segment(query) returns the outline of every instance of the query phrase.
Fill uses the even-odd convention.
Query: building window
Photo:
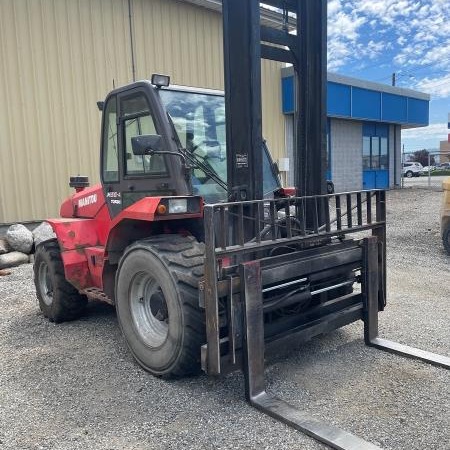
[[[388,135],[389,127],[385,124],[379,124],[365,123],[363,126],[363,145],[362,152],[363,170],[385,170],[389,168],[388,149]]]

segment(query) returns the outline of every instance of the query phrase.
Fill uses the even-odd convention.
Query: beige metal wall
[[[98,166],[100,115],[95,102],[104,98],[110,89],[132,81],[131,48],[127,0],[0,0],[0,223],[34,220],[57,215],[60,202],[70,191],[67,185],[69,176],[76,174],[88,174],[92,183],[98,181]],[[223,89],[221,17],[217,13],[172,0],[132,0],[132,18],[137,79],[146,78],[153,72],[170,73],[173,83]],[[271,62],[263,62],[263,80],[264,134],[276,159],[284,155],[284,124],[281,109],[280,64]]]

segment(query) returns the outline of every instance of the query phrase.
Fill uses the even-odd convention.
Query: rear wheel
[[[327,181],[327,194],[333,194],[334,192],[334,183],[332,181],[328,180]]]
[[[185,237],[177,235],[161,235],[134,243],[125,252],[119,265],[116,280],[116,308],[119,322],[126,341],[137,362],[146,370],[157,376],[176,377],[197,373],[200,369],[200,347],[205,341],[205,330],[204,313],[199,307],[198,284],[203,275],[204,253],[204,245],[199,243],[192,237]]]
[[[43,313],[50,321],[61,322],[69,320],[73,320],[81,316],[85,310],[87,298],[79,293],[65,278],[63,265],[60,253],[59,244],[55,241],[47,241],[37,247],[34,264],[34,281],[40,308]]]
[[[412,178],[414,174],[413,173],[412,171],[407,171],[406,173],[406,177],[408,178]]]
[[[443,241],[443,245],[448,255],[449,254],[450,256],[450,224],[449,226],[448,224],[443,233],[442,239]]]

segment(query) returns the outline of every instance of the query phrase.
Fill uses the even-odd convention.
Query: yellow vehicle
[[[443,188],[444,192],[442,205],[441,212],[441,236],[443,241],[443,245],[447,253],[450,255],[450,176],[443,181]]]

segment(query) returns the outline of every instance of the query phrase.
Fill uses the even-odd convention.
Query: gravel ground
[[[2,311],[0,322],[0,448],[5,449],[299,449],[324,449],[321,444],[254,410],[243,400],[243,377],[238,373],[216,380],[205,376],[169,382],[155,378],[142,371],[133,361],[124,344],[112,307],[97,303],[89,304],[89,314],[81,320],[57,325],[47,322],[39,312],[32,282],[32,265],[26,265],[12,270],[12,275],[0,278],[0,303]],[[386,449],[449,449],[450,400],[448,371],[365,347],[362,338],[362,324],[357,323],[317,338],[303,346],[292,344],[289,350],[268,352],[266,374],[269,390],[316,416],[354,433]],[[385,337],[432,351],[448,355],[450,342],[448,281],[450,258],[443,253],[439,232],[439,210],[441,194],[422,190],[406,189],[388,193],[388,308],[380,317],[380,328]]]

